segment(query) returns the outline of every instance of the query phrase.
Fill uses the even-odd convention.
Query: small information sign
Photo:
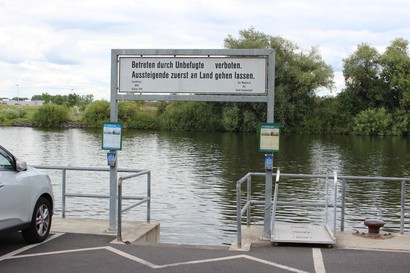
[[[106,122],[103,124],[102,149],[105,150],[122,150],[122,123],[114,122]]]
[[[259,132],[259,151],[264,152],[270,153],[273,152],[279,152],[279,142],[280,128],[280,124],[276,123],[263,123],[260,125]]]

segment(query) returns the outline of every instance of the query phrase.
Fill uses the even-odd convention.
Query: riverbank
[[[91,128],[87,124],[77,121],[71,121],[69,122],[64,123],[59,127],[56,128],[84,128],[82,129]],[[27,121],[19,121],[15,123],[7,126],[0,124],[0,127],[26,127],[37,128],[41,128],[34,125],[33,122]]]

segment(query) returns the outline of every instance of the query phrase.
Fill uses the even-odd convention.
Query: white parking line
[[[154,264],[143,259],[132,255],[112,247],[108,246],[88,248],[66,250],[40,253],[21,255],[15,256],[15,255],[31,248],[35,246],[29,246],[10,253],[1,257],[0,256],[0,261],[8,259],[20,259],[29,257],[33,257],[71,253],[87,251],[106,250],[133,261],[144,265],[149,267],[153,269],[163,269],[163,268],[180,266],[205,263],[212,263],[229,260],[240,259],[247,259],[274,267],[286,270],[287,271],[297,273],[308,273],[308,272],[262,259],[258,258],[248,255],[239,255],[222,257],[210,259],[195,260],[191,261],[184,262],[159,265]]]
[[[291,272],[300,273],[308,273],[308,272],[297,269],[287,266],[272,262],[247,255],[239,255],[222,257],[209,259],[196,260],[184,262],[176,263],[161,265],[156,265],[137,257],[111,247],[107,247],[107,249],[125,258],[132,260],[150,267],[154,269],[161,269],[169,267],[181,266],[185,265],[196,264],[216,262],[237,259],[241,258],[250,260],[268,265],[286,270]]]
[[[321,249],[317,248],[312,248],[314,265],[315,271],[317,273],[326,273],[326,272],[325,268],[321,251]]]
[[[9,259],[18,254],[26,251],[30,249],[43,244],[59,237],[65,233],[57,233],[50,236],[50,237],[41,243],[36,244],[28,245],[24,247],[8,253],[2,256],[0,256],[0,261],[4,260]]]

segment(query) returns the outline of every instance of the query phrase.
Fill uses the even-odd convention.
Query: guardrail
[[[264,205],[265,201],[252,200],[252,194],[251,189],[252,181],[252,177],[264,177],[267,173],[249,172],[245,176],[238,180],[236,185],[237,203],[237,244],[238,248],[242,248],[242,233],[241,229],[242,217],[246,212],[246,225],[250,227],[251,214],[250,216],[251,205]],[[400,214],[400,233],[404,234],[404,213],[406,210],[410,210],[410,206],[406,206],[406,182],[410,182],[410,178],[384,177],[354,176],[340,176],[336,174],[338,180],[341,181],[341,195],[340,204],[336,205],[340,208],[340,230],[344,232],[345,213],[346,187],[346,182],[352,180],[383,181],[392,181],[401,182],[401,198],[400,205],[401,209]],[[324,179],[328,178],[333,179],[334,175],[323,175],[301,174],[291,174],[281,173],[280,177],[294,178],[299,179],[310,179],[315,178]],[[287,205],[299,207],[307,206],[318,207],[332,206],[328,204],[313,202],[286,202],[282,201],[276,203],[279,205]],[[241,206],[242,194],[241,186],[246,182],[247,186],[246,195],[246,201],[243,207]],[[276,177],[276,173],[272,173],[272,177]]]
[[[128,176],[120,177],[118,181],[118,212],[117,235],[117,241],[122,242],[122,213],[135,207],[144,203],[147,203],[147,221],[149,224],[150,220],[151,195],[151,170],[144,170]],[[137,177],[138,177],[143,175],[147,175],[147,196],[136,197],[133,199],[140,200],[140,201],[127,207],[127,208],[122,209],[122,198],[123,200],[122,191],[123,181],[126,180]]]
[[[125,169],[119,168],[116,172],[123,173],[135,173],[128,176],[120,177],[118,183],[118,187],[120,190],[118,193],[118,204],[122,207],[122,200],[126,199],[135,200],[140,200],[137,203],[123,210],[119,206],[118,211],[117,234],[117,241],[121,236],[122,216],[120,212],[123,212],[130,209],[147,202],[147,222],[150,222],[151,179],[151,175],[150,171],[145,170],[131,169]],[[66,191],[67,179],[67,171],[80,171],[103,172],[110,172],[110,168],[89,167],[57,166],[31,165],[37,169],[52,170],[62,170],[62,194],[61,192],[62,200],[61,198],[62,206],[62,217],[65,218],[66,214],[66,198],[69,197],[96,198],[109,199],[111,195],[107,194],[77,193],[69,193]],[[122,196],[122,181],[142,175],[147,173],[147,196],[143,197],[139,196]]]

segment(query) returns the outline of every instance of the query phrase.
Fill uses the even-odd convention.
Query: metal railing
[[[139,200],[139,202],[131,207],[124,210],[117,210],[122,211],[128,210],[142,204],[146,202],[147,204],[147,222],[150,222],[150,211],[151,189],[151,175],[150,171],[145,170],[131,169],[125,169],[119,168],[116,172],[123,173],[135,173],[128,176],[120,177],[118,183],[118,187],[119,189],[121,184],[121,191],[118,195],[118,204],[120,201],[122,205],[122,199]],[[70,197],[93,198],[109,199],[111,195],[107,194],[79,193],[80,192],[67,192],[67,171],[102,172],[110,173],[110,168],[89,167],[57,166],[52,166],[35,165],[31,166],[38,169],[51,170],[61,170],[62,172],[61,202],[62,204],[62,217],[65,218],[66,214],[66,198]],[[122,196],[122,181],[128,179],[142,175],[147,173],[147,196],[143,197],[139,196]],[[120,222],[122,218],[119,212],[117,218],[118,216],[117,229],[122,227]]]
[[[267,173],[249,172],[237,182],[236,186],[237,202],[237,247],[242,248],[242,217],[246,212],[246,225],[250,227],[251,217],[250,213],[252,205],[264,205],[265,201],[252,200],[252,194],[251,190],[252,182],[252,177],[264,177]],[[341,191],[340,204],[336,205],[340,208],[340,230],[344,231],[346,199],[346,181],[356,180],[379,181],[392,181],[401,182],[401,192],[400,205],[401,209],[400,214],[400,233],[404,234],[404,221],[405,211],[410,210],[410,206],[406,206],[406,182],[410,182],[410,178],[384,177],[354,176],[339,176],[338,174],[337,178],[341,183]],[[279,177],[283,177],[299,179],[315,179],[313,178],[322,179],[334,179],[334,175],[323,175],[301,174],[291,174],[281,173]],[[278,201],[276,205],[288,205],[298,207],[321,207],[332,206],[328,204],[315,202],[290,202]],[[241,206],[242,200],[242,185],[246,182],[247,186],[246,195],[246,201],[243,207]],[[276,177],[276,173],[272,173],[272,177]]]
[[[144,170],[128,176],[120,177],[118,181],[118,211],[117,234],[117,241],[122,242],[122,213],[142,204],[147,202],[147,221],[149,224],[150,220],[151,195],[151,170]],[[136,203],[131,205],[126,208],[122,209],[122,200],[123,198],[122,193],[123,181],[126,180],[137,177],[141,176],[143,175],[147,175],[147,196],[135,197],[134,199],[140,200]]]

